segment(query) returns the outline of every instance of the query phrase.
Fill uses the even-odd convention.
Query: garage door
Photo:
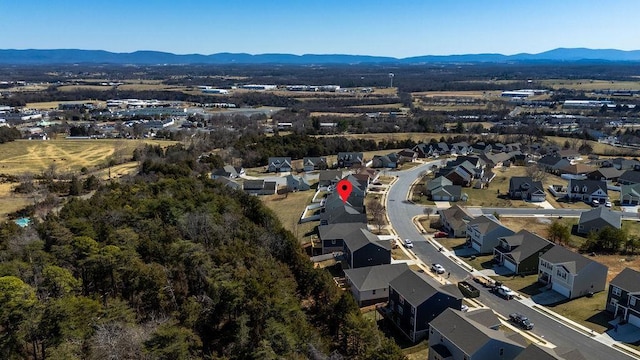
[[[555,291],[568,298],[570,298],[570,289],[566,287],[556,283],[553,283],[552,288]]]
[[[640,327],[640,317],[636,316],[637,315],[632,315],[630,314],[628,319],[628,323],[629,323],[637,327]]]
[[[513,263],[507,260],[506,259],[503,263],[506,268],[515,273],[516,271],[516,265]]]

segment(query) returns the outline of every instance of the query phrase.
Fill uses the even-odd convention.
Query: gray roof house
[[[551,287],[551,289],[564,296],[571,299],[599,292],[604,290],[606,284],[608,268],[600,263],[574,252],[557,244],[539,257],[538,274],[538,281]]]
[[[623,320],[640,328],[640,272],[630,268],[626,268],[610,281],[609,285],[606,309],[616,317],[621,316]]]
[[[400,263],[396,264],[389,264],[351,269],[344,270],[345,275],[347,282],[354,297],[359,306],[368,306],[374,304],[388,301],[388,295],[389,283],[398,276],[409,269],[407,263]]]
[[[367,224],[362,222],[356,222],[352,223],[340,223],[318,226],[318,233],[322,248],[322,254],[324,254],[343,251],[344,247],[344,239],[348,237],[353,233],[362,229],[367,229]]]
[[[592,231],[597,232],[603,228],[609,226],[620,230],[622,218],[621,214],[603,206],[600,206],[581,213],[577,228],[577,232],[581,234],[587,234]]]
[[[513,235],[500,238],[500,243],[494,250],[494,257],[499,265],[504,266],[515,274],[533,274],[538,273],[539,256],[555,245],[546,239],[524,229]]]
[[[364,161],[363,152],[339,152],[337,155],[337,165],[339,168],[346,167],[350,167],[356,165],[363,165]]]
[[[326,157],[303,157],[303,170],[306,172],[317,170],[323,170],[327,169],[328,166]]]
[[[541,181],[535,181],[530,177],[511,177],[509,184],[509,195],[511,199],[520,199],[533,202],[540,202],[545,201],[546,197],[545,191]]]
[[[243,186],[239,183],[231,179],[224,177],[219,177],[214,179],[214,181],[218,182],[229,188],[237,190],[242,190]]]
[[[517,356],[512,360],[587,360],[578,350],[574,349],[566,351],[562,351],[557,348],[554,349],[539,345],[535,343],[531,343]]]
[[[465,201],[468,199],[468,196],[462,192],[462,187],[459,185],[450,185],[446,186],[440,187],[431,191],[431,199],[434,201],[445,201],[454,202],[462,200]]]
[[[570,161],[566,159],[561,158],[560,156],[552,155],[546,155],[537,161],[538,166],[548,172],[558,174],[561,168],[565,166],[570,165]]]
[[[609,182],[617,182],[620,176],[624,172],[621,170],[619,170],[612,167],[601,167],[591,172],[586,175],[588,179],[595,180],[603,180]]]
[[[399,156],[395,153],[391,153],[386,155],[376,155],[373,157],[371,167],[374,168],[395,168],[398,166]]]
[[[567,198],[574,200],[581,200],[590,203],[595,200],[601,203],[603,203],[609,200],[606,181],[600,180],[586,180],[570,179],[567,188]]]
[[[493,253],[494,248],[499,245],[499,239],[503,237],[513,235],[514,231],[506,227],[496,218],[492,215],[482,215],[471,220],[467,224],[467,236],[471,242],[472,248],[482,254],[488,253],[489,254]]]
[[[453,185],[453,183],[448,179],[442,176],[439,176],[427,182],[426,183],[426,188],[427,194],[429,194],[435,189],[445,186]]]
[[[290,157],[270,157],[268,160],[267,172],[290,172],[292,168],[292,162]]]
[[[620,190],[620,205],[636,205],[640,204],[640,183],[636,184],[628,185],[621,185]]]
[[[632,184],[636,184],[640,183],[640,171],[634,170],[627,170],[619,176],[618,181],[619,184],[624,184],[628,185]]]
[[[319,172],[319,180],[318,187],[324,187],[331,186],[336,184],[343,178],[344,174],[342,170],[323,170]]]
[[[244,169],[241,167],[234,167],[230,165],[226,165],[222,168],[216,169],[213,170],[211,174],[211,178],[214,179],[221,177],[225,177],[230,179],[234,179],[238,177],[243,174],[244,174]]]
[[[492,329],[474,320],[470,315],[479,310],[465,312],[447,309],[431,322],[429,332],[429,360],[486,360],[513,359],[525,349],[527,343],[523,336],[516,333],[510,336],[499,330]]]
[[[310,185],[306,178],[302,176],[297,176],[290,174],[286,177],[286,184],[287,190],[294,192],[297,191],[306,191],[310,189]]]
[[[369,266],[373,266],[391,263],[391,245],[389,240],[380,240],[376,235],[365,229],[360,229],[347,236],[344,240],[344,244],[343,251],[347,265],[351,268],[357,268]]]
[[[276,193],[277,189],[277,184],[275,181],[255,180],[245,180],[242,187],[244,192],[250,195],[272,195]]]
[[[466,237],[467,231],[467,223],[474,218],[468,211],[465,207],[462,207],[458,205],[454,205],[447,209],[441,210],[439,211],[441,221],[443,226],[443,229],[448,232],[450,236],[457,237]]]
[[[411,341],[416,342],[428,335],[429,323],[440,314],[448,308],[461,309],[463,296],[457,286],[452,284],[442,285],[430,277],[411,270],[407,270],[391,281],[389,287],[388,317]]]

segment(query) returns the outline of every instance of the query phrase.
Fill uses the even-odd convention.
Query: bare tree
[[[373,224],[378,227],[378,232],[380,232],[383,226],[386,225],[386,218],[385,220],[386,208],[377,200],[373,200],[368,204],[367,209],[368,213],[371,215]]]
[[[542,181],[546,178],[547,174],[547,172],[542,168],[538,165],[531,165],[526,167],[526,172],[527,176],[531,177],[534,181]]]

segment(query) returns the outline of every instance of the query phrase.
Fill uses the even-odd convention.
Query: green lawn
[[[314,189],[311,190],[289,193],[285,195],[277,195],[261,196],[260,198],[264,203],[268,207],[274,212],[284,227],[289,230],[303,243],[310,242],[318,223],[313,221],[301,224],[298,222],[301,215],[306,206],[310,204],[312,198],[315,193]]]
[[[542,285],[537,282],[537,273],[532,275],[522,276],[495,276],[491,278],[502,283],[506,286],[510,288],[515,291],[531,296],[540,293],[539,289]]]
[[[493,268],[493,255],[479,255],[481,256],[462,257],[462,259],[476,270],[491,269]]]
[[[465,238],[437,238],[435,240],[448,250],[456,250],[465,246],[466,240]]]
[[[592,297],[583,297],[565,302],[552,306],[548,306],[550,310],[577,322],[597,332],[604,332],[609,328],[608,321],[612,320],[611,315],[605,311],[605,307],[607,296],[607,292],[603,291],[596,294]]]

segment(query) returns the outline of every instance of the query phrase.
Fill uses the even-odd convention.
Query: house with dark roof
[[[621,170],[633,170],[640,166],[640,161],[633,159],[620,158],[615,158],[611,160],[611,163],[614,168]]]
[[[415,145],[412,149],[416,153],[418,158],[426,158],[433,155],[433,150],[432,146],[433,144],[424,143],[420,143]]]
[[[636,170],[626,170],[620,175],[618,179],[618,183],[622,185],[626,185],[639,184],[640,182],[640,171]]]
[[[620,205],[640,205],[640,182],[639,184],[625,185],[621,185],[620,190]]]
[[[241,167],[234,167],[230,165],[226,165],[222,168],[216,169],[213,170],[211,174],[211,178],[214,179],[221,177],[225,177],[230,179],[234,179],[245,173],[245,170]]]
[[[453,185],[453,182],[443,176],[439,176],[427,181],[425,186],[427,195],[430,195],[432,191],[436,189],[441,187]]]
[[[319,179],[318,186],[321,187],[333,186],[343,178],[344,174],[342,170],[321,170],[318,175]]]
[[[627,267],[620,272],[615,278],[611,280],[609,286],[606,306],[606,310],[611,313],[616,317],[620,316],[625,321],[637,327],[640,327],[640,272],[636,270]]]
[[[473,148],[466,142],[456,142],[458,143],[454,143],[449,146],[451,156],[452,155],[464,156],[472,152],[473,152]]]
[[[612,167],[601,167],[586,174],[587,178],[593,180],[603,180],[609,183],[613,183],[618,182],[620,175],[622,175],[623,171],[616,169]]]
[[[292,162],[290,157],[269,157],[268,161],[267,172],[290,172],[292,169]]]
[[[299,191],[306,191],[310,189],[310,185],[305,176],[297,176],[290,174],[286,177],[286,184],[287,190],[292,192]]]
[[[555,155],[547,155],[540,158],[537,162],[538,166],[548,172],[556,174],[559,174],[559,169],[565,166],[570,165],[570,161]]]
[[[431,322],[429,332],[429,360],[486,360],[513,359],[521,353],[527,345],[526,339],[517,333],[508,334],[502,331],[490,328],[472,318],[474,312],[481,311],[492,311],[488,310],[476,310],[465,313],[457,310],[447,309]]]
[[[372,168],[396,168],[398,165],[399,158],[397,153],[391,153],[386,155],[374,155],[371,165]]]
[[[612,211],[611,209],[603,206],[599,206],[592,209],[581,213],[577,228],[577,232],[580,234],[587,234],[592,231],[597,232],[606,227],[610,227],[620,229],[621,225],[622,217],[620,213]]]
[[[468,199],[468,196],[462,192],[462,187],[458,185],[450,185],[446,186],[440,187],[431,191],[431,199],[434,201],[444,201],[455,202],[460,200],[465,201]]]
[[[606,284],[608,268],[606,266],[584,256],[558,245],[555,245],[539,257],[538,274],[538,281],[551,287],[551,289],[564,296],[571,299],[599,292],[604,290]]]
[[[318,234],[322,248],[322,254],[343,251],[344,247],[344,239],[348,237],[353,233],[362,229],[367,229],[367,224],[362,222],[355,222],[353,223],[338,223],[318,226]]]
[[[531,343],[517,356],[512,360],[587,360],[578,350],[574,349],[566,351],[562,351],[557,348],[551,348],[539,345],[535,343]]]
[[[325,225],[341,223],[367,223],[367,215],[348,203],[343,203],[341,199],[337,199],[341,202],[330,208],[323,209],[320,215],[320,225]]]
[[[415,272],[411,270],[407,270],[391,281],[389,285],[388,317],[412,342],[416,342],[427,336],[430,322],[448,308],[461,309],[463,296],[457,286],[452,284],[442,285],[426,275]]]
[[[453,185],[466,186],[466,187],[470,186],[472,182],[477,175],[481,175],[479,174],[480,170],[475,168],[470,162],[466,161],[460,164],[450,167],[446,167],[439,170],[436,176],[443,176],[451,181]]]
[[[473,249],[482,254],[492,254],[494,248],[499,245],[499,239],[503,237],[513,235],[514,231],[504,226],[494,215],[482,215],[467,222],[467,236],[471,243]]]
[[[391,244],[389,240],[380,240],[377,236],[366,229],[360,229],[347,236],[344,240],[343,252],[346,264],[351,268],[357,268],[369,266],[373,266],[391,263]]]
[[[534,202],[540,202],[545,201],[546,195],[541,181],[535,181],[530,177],[511,177],[509,184],[509,197],[512,199],[519,199]]]
[[[250,195],[272,195],[276,193],[277,189],[277,184],[275,181],[255,180],[245,180],[243,183],[242,188],[244,192]]]
[[[467,226],[468,222],[474,218],[465,207],[462,207],[458,205],[454,205],[449,208],[439,211],[440,219],[444,230],[449,233],[450,236],[457,237],[466,237],[467,233]]]
[[[397,153],[399,163],[412,162],[414,162],[418,157],[418,153],[411,149],[403,149]]]
[[[364,165],[364,157],[362,152],[339,152],[337,155],[337,166],[340,168],[351,167],[355,165]]]
[[[326,170],[328,167],[327,161],[326,157],[303,157],[303,170],[306,172],[317,170]]]
[[[567,188],[567,193],[566,197],[571,200],[581,200],[591,204],[595,200],[602,204],[609,200],[607,185],[606,181],[598,180],[588,180],[570,179]]]
[[[558,170],[560,174],[567,174],[576,176],[577,175],[585,176],[589,173],[593,172],[596,168],[590,165],[579,163],[571,164],[560,167]]]
[[[543,237],[524,229],[512,235],[503,237],[499,239],[499,245],[494,250],[494,258],[497,263],[505,267],[516,274],[538,274],[539,256],[555,245]]]
[[[346,281],[357,303],[361,307],[388,301],[389,293],[389,283],[398,276],[409,269],[407,263],[398,263],[396,264],[389,264],[349,269],[344,270]]]
[[[231,179],[224,177],[219,177],[214,179],[215,181],[220,183],[229,188],[236,190],[242,190],[243,186],[239,183]]]

